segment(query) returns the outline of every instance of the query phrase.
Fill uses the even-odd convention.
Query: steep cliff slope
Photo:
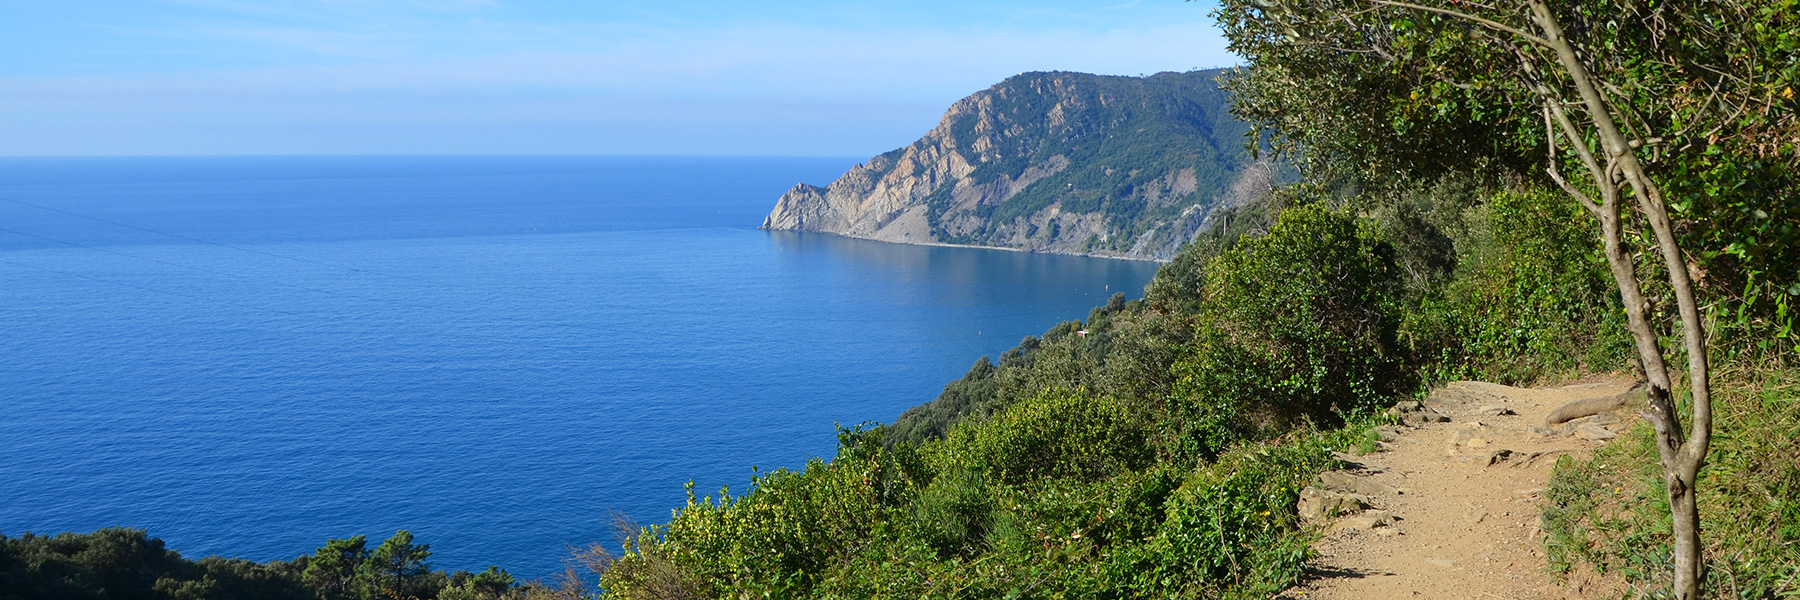
[[[1141,78],[1058,72],[1020,74],[954,104],[934,129],[909,146],[877,156],[824,187],[799,184],[783,195],[763,224],[763,229],[825,232],[891,242],[968,244],[1055,252],[1166,259],[1196,232],[1212,208],[1267,188],[1271,172],[1267,165],[1253,164],[1243,146],[1246,127],[1226,113],[1230,97],[1216,86],[1217,70],[1157,74]]]

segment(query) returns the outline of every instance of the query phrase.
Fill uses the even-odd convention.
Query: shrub
[[[913,522],[921,538],[942,557],[970,554],[986,534],[991,524],[995,501],[981,473],[965,468],[952,468],[936,477],[923,491],[912,505]]]
[[[1122,597],[1269,597],[1299,578],[1314,534],[1300,527],[1294,509],[1299,490],[1317,473],[1332,464],[1327,452],[1350,443],[1349,429],[1327,433],[1302,432],[1282,444],[1241,446],[1221,456],[1218,462],[1192,470],[1164,504],[1164,514],[1153,535],[1113,557],[1109,566]]]
[[[1607,369],[1621,362],[1631,351],[1616,290],[1602,258],[1592,217],[1566,197],[1539,191],[1511,191],[1494,194],[1486,204],[1469,210],[1471,236],[1459,241],[1459,275],[1420,301],[1420,306],[1409,313],[1403,336],[1435,377],[1478,377],[1508,383],[1528,382],[1547,375],[1581,369]]]
[[[943,470],[966,468],[982,471],[994,482],[1013,485],[1043,478],[1073,478],[1093,480],[1142,467],[1155,457],[1142,424],[1113,399],[1060,390],[1051,390],[1014,405],[987,421],[959,425],[944,442],[932,447],[932,460]]]
[[[1174,367],[1178,378],[1172,410],[1185,428],[1184,448],[1212,454],[1237,438],[1308,419],[1335,423],[1345,415],[1409,392],[1416,383],[1395,343],[1400,291],[1390,250],[1371,228],[1361,227],[1355,218],[1315,204],[1285,211],[1266,235],[1241,241],[1237,247],[1215,258],[1209,266],[1198,334],[1192,353]]]

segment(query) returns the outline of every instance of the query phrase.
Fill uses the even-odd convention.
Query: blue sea
[[[492,563],[529,578],[559,571],[571,544],[613,543],[609,515],[617,511],[645,524],[666,521],[692,481],[699,493],[746,489],[752,469],[794,468],[835,451],[836,425],[888,420],[933,396],[983,355],[995,355],[1062,320],[1082,318],[1115,291],[1138,296],[1157,266],[1152,263],[963,248],[908,246],[755,229],[780,194],[796,182],[826,184],[856,161],[811,158],[452,157],[287,157],[279,158],[0,158],[0,533],[87,531],[114,525],[146,529],[188,557],[219,555],[263,561],[306,555],[328,539],[362,534],[378,540],[404,528],[431,547],[436,568],[479,570]]]

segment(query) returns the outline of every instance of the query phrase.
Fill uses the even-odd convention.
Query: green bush
[[[995,501],[985,480],[979,472],[963,468],[954,468],[937,475],[911,506],[914,525],[921,538],[942,556],[966,555],[976,550],[990,528]]]
[[[1266,235],[1241,241],[1237,247],[1215,258],[1207,270],[1207,284],[1194,351],[1173,367],[1178,377],[1172,411],[1184,425],[1184,449],[1210,455],[1235,439],[1288,427],[1299,421],[1339,422],[1345,414],[1375,406],[1411,391],[1417,383],[1396,343],[1400,288],[1389,247],[1353,217],[1316,204],[1285,211]]]
[[[1226,588],[1222,583],[1242,583],[1273,571],[1295,573],[1306,557],[1303,535],[1298,537],[1294,505],[1302,481],[1297,481],[1292,468],[1267,455],[1236,458],[1194,473],[1169,500],[1164,521],[1154,537],[1139,550],[1133,583],[1141,592],[1163,595],[1180,591],[1193,592]],[[1266,592],[1279,591],[1280,584]]]
[[[1607,370],[1619,364],[1632,352],[1616,288],[1601,256],[1595,222],[1580,206],[1562,195],[1539,191],[1507,191],[1494,194],[1485,205],[1468,210],[1469,235],[1459,242],[1459,274],[1439,289],[1427,294],[1409,315],[1402,336],[1435,378],[1476,377],[1507,383],[1529,382],[1544,376],[1583,370]]]
[[[1677,177],[1671,177],[1665,189],[1682,247],[1688,251],[1700,292],[1712,300],[1707,305],[1711,343],[1726,354],[1750,357],[1768,355],[1780,360],[1800,360],[1800,237],[1800,204],[1792,201],[1800,184],[1800,165],[1793,162],[1794,145],[1787,146],[1788,161],[1711,152],[1702,160],[1681,165]]]
[[[1043,478],[1071,478],[1094,480],[1143,467],[1155,456],[1143,425],[1114,400],[1078,392],[1051,390],[1011,407],[987,421],[959,426],[941,443],[932,447],[931,458],[942,469],[967,468],[981,471],[998,483],[1015,485]]]
[[[906,450],[886,450],[874,431],[858,428],[841,430],[837,458],[829,463],[814,458],[800,471],[782,469],[754,477],[749,491],[735,496],[723,488],[717,497],[696,498],[690,489],[689,502],[665,525],[648,527],[626,543],[623,556],[602,576],[602,586],[631,598],[630,590],[652,588],[678,589],[715,596],[726,590],[748,591],[758,596],[794,597],[804,595],[841,560],[870,544],[881,528],[906,521],[903,508],[895,505],[913,497],[918,468]]]

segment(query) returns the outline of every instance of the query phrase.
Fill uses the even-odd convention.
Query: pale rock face
[[[785,193],[762,225],[763,229],[827,232],[862,238],[900,242],[933,243],[923,200],[941,185],[952,185],[974,169],[955,149],[949,128],[954,119],[976,108],[971,97],[957,103],[945,116],[938,127],[894,157],[892,153],[876,157],[867,163],[856,166],[825,188],[800,184]]]
[[[763,223],[762,229],[821,232],[888,242],[936,244],[952,240],[980,239],[979,244],[1047,252],[1167,259],[1203,226],[1212,206],[1232,205],[1234,199],[1196,194],[1202,183],[1194,168],[1157,167],[1165,172],[1147,174],[1133,165],[1105,165],[1106,176],[1130,174],[1139,183],[1128,189],[1149,210],[1160,210],[1168,216],[1121,237],[1105,210],[1065,211],[1061,199],[1032,205],[1036,208],[1000,222],[993,216],[996,208],[1032,186],[1078,165],[1064,153],[1018,162],[1020,145],[1045,143],[1031,136],[1110,136],[1104,131],[1095,134],[1091,116],[1086,125],[1076,124],[1074,115],[1119,101],[1105,93],[1076,93],[1075,87],[1096,77],[1076,74],[1038,74],[1027,87],[999,85],[956,102],[933,129],[916,142],[856,166],[825,187],[799,184],[781,196]],[[1017,164],[1023,169],[977,179],[973,176],[985,164]],[[1020,114],[1020,104],[1044,107],[1036,114]],[[1029,104],[1031,94],[1050,96],[1041,104]],[[1076,192],[1075,184],[1058,182],[1054,186]]]

